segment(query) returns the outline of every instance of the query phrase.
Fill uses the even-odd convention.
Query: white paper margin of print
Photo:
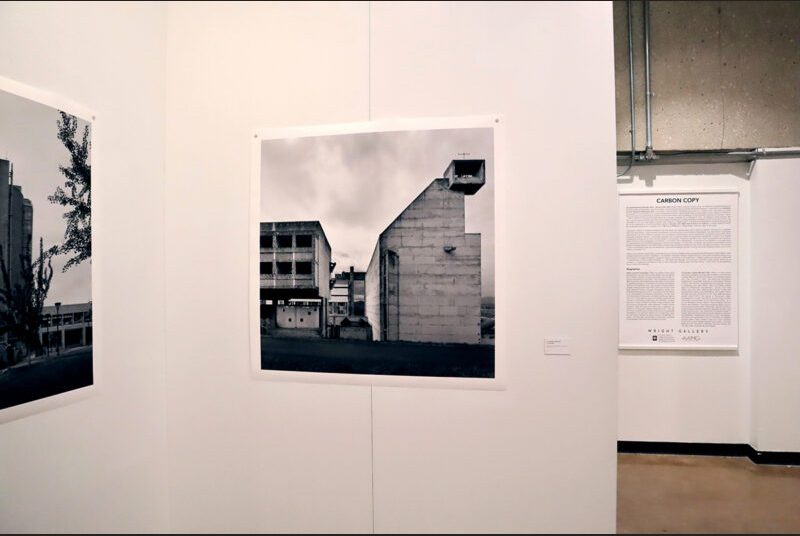
[[[618,350],[654,350],[677,351],[735,351],[739,349],[740,326],[740,301],[741,289],[740,258],[739,254],[741,237],[740,224],[741,219],[739,202],[741,198],[741,190],[736,188],[706,188],[694,189],[677,188],[648,191],[621,189],[618,193],[618,200],[620,196],[651,195],[657,195],[714,194],[727,194],[736,195],[736,219],[735,223],[736,237],[734,245],[735,260],[736,316],[736,345],[680,345],[672,344],[668,345],[622,344],[623,330],[622,308],[624,285],[618,282]],[[622,256],[624,246],[620,235],[618,239],[618,278],[623,265]],[[622,223],[618,220],[618,231],[622,230]]]
[[[94,249],[97,234],[96,225],[92,225],[91,233],[93,247],[91,264],[92,314],[92,338],[93,342],[92,359],[93,376],[91,385],[42,398],[3,409],[0,409],[0,423],[9,422],[82,400],[100,392],[101,376],[100,356],[103,351],[102,321],[103,301],[99,298],[97,279],[99,273],[98,262]],[[98,122],[96,114],[91,110],[62,96],[0,76],[0,90],[70,114],[89,122],[91,126],[90,133],[92,173],[92,222],[98,222],[96,206],[102,206],[102,187],[98,189],[97,172],[99,159],[95,156],[95,143],[98,138],[97,131]]]
[[[336,384],[488,390],[506,390],[507,375],[505,312],[507,290],[503,264],[496,261],[506,258],[506,224],[504,206],[506,192],[505,177],[505,140],[504,118],[500,113],[495,115],[381,120],[366,122],[296,127],[266,128],[253,130],[252,134],[249,245],[250,243],[249,267],[250,283],[248,291],[251,371],[254,377],[261,380]],[[495,337],[495,378],[430,377],[265,370],[261,368],[259,309],[257,297],[259,288],[259,248],[261,149],[263,140],[414,130],[435,130],[465,128],[493,128],[495,198],[494,203],[495,247],[495,315],[498,326]]]

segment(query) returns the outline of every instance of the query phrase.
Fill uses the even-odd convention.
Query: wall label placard
[[[620,193],[619,210],[619,349],[695,349],[722,350],[737,349],[738,342],[738,192],[688,193],[631,193]]]

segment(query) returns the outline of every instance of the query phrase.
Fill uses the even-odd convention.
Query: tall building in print
[[[2,253],[8,269],[12,287],[22,282],[22,276],[25,263],[30,264],[32,259],[33,207],[31,201],[24,197],[20,186],[13,184],[13,164],[7,160],[0,159],[0,246],[2,246]]]

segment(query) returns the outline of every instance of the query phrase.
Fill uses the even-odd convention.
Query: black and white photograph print
[[[4,90],[0,87],[0,411],[93,384],[91,256],[91,123],[58,109]]]
[[[366,375],[458,378],[495,378],[495,242],[494,127],[388,130],[260,139],[258,250],[258,312],[261,370]]]

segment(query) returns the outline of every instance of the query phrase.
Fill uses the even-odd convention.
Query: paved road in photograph
[[[92,358],[92,347],[87,347],[41,361],[8,369],[0,373],[0,409],[6,408],[82,387],[91,385],[93,381]]]
[[[494,345],[437,344],[390,342],[349,341],[326,339],[308,339],[261,337],[262,368],[270,370],[285,370],[311,372],[450,377],[494,377]]]

